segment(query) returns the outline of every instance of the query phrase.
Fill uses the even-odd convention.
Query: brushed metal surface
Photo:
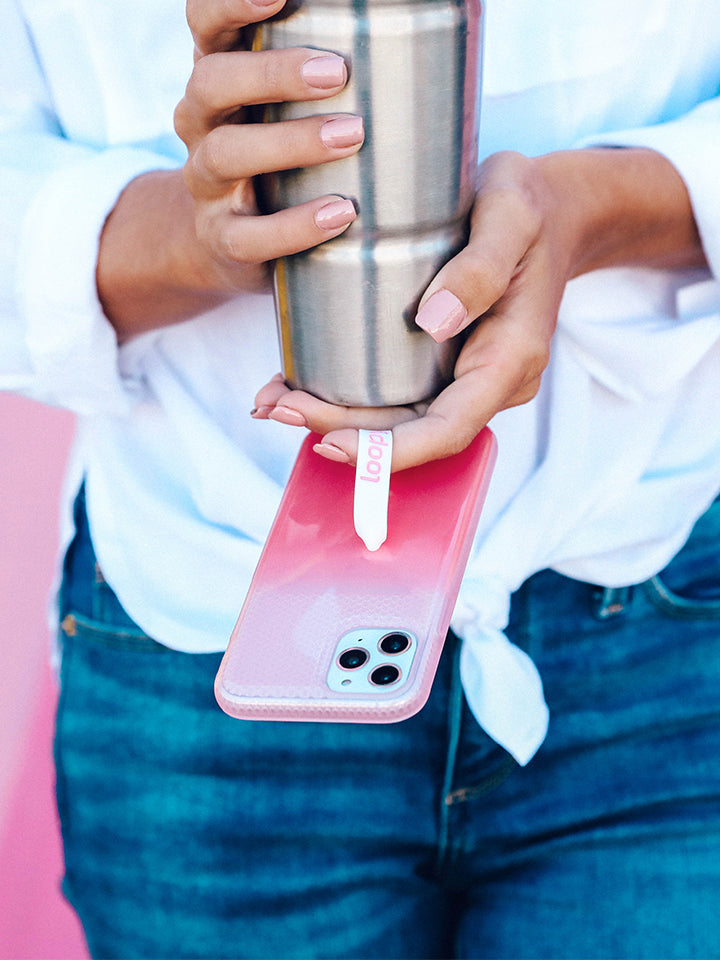
[[[267,178],[265,203],[273,211],[330,193],[352,199],[360,215],[344,234],[308,252],[284,258],[277,266],[275,286],[283,369],[287,382],[329,401],[346,405],[372,406],[410,403],[432,396],[451,380],[459,340],[439,345],[413,323],[418,301],[435,272],[464,244],[475,179],[482,22],[478,0],[306,0],[294,14],[262,25],[261,43],[266,49],[302,46],[338,52],[348,63],[350,79],[342,93],[324,101],[269,106],[267,120],[346,112],[364,116],[366,139],[356,156],[316,167],[282,172]]]

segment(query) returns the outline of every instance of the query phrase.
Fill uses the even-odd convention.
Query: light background
[[[52,765],[52,736],[57,689],[49,667],[48,593],[53,580],[57,547],[58,497],[73,426],[71,415],[5,394],[0,394],[0,960],[85,960],[87,953],[77,919],[60,895],[62,860],[54,797],[54,777]]]

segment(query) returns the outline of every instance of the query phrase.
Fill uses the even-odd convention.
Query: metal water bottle
[[[465,242],[476,172],[482,38],[481,0],[301,0],[300,6],[286,18],[262,24],[261,45],[266,48],[308,47],[340,54],[348,64],[349,82],[339,96],[316,102],[270,106],[268,120],[291,119],[317,113],[351,113],[364,117],[365,141],[357,155],[315,167],[283,172],[268,178],[266,202],[273,211],[330,193],[352,199],[359,215],[345,233],[309,251],[281,259],[276,267],[275,290],[283,370],[287,383],[331,402],[344,405],[379,406],[412,403],[434,395],[451,380],[459,341],[438,344],[413,322],[419,301],[433,275]]]

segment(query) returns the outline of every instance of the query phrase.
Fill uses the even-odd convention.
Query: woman
[[[353,222],[353,206],[333,195],[269,217],[257,217],[252,177],[272,169],[333,161],[362,148],[362,123],[333,116],[285,128],[235,123],[242,107],[271,100],[331,99],[346,83],[346,65],[328,51],[247,51],[242,29],[280,10],[283,2],[190,0],[187,29],[177,3],[67,6],[24,0],[1,10],[7,53],[3,66],[3,386],[75,410],[80,435],[68,486],[67,543],[62,594],[62,693],[57,738],[58,784],[66,852],[66,886],[96,956],[701,957],[720,953],[714,918],[718,855],[718,666],[716,515],[707,513],[679,557],[670,562],[720,488],[715,372],[720,331],[717,190],[720,42],[710,3],[688,3],[678,23],[664,0],[622,5],[502,3],[488,9],[481,166],[468,246],[430,283],[416,321],[439,341],[480,319],[463,346],[454,383],[424,410],[345,411],[286,388],[279,378],[266,262],[340,234]],[[357,426],[393,426],[395,470],[462,448],[490,420],[501,444],[498,467],[453,624],[464,644],[451,637],[428,707],[406,724],[372,726],[245,724],[222,716],[212,701],[212,681],[304,427],[324,434],[318,454],[353,462]],[[540,670],[552,721],[544,746],[543,698],[525,699],[528,652]]]

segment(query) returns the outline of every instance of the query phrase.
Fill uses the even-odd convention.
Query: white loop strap
[[[391,430],[371,431],[360,429],[354,493],[354,525],[357,533],[369,551],[376,551],[387,539],[387,521],[393,438]]]

